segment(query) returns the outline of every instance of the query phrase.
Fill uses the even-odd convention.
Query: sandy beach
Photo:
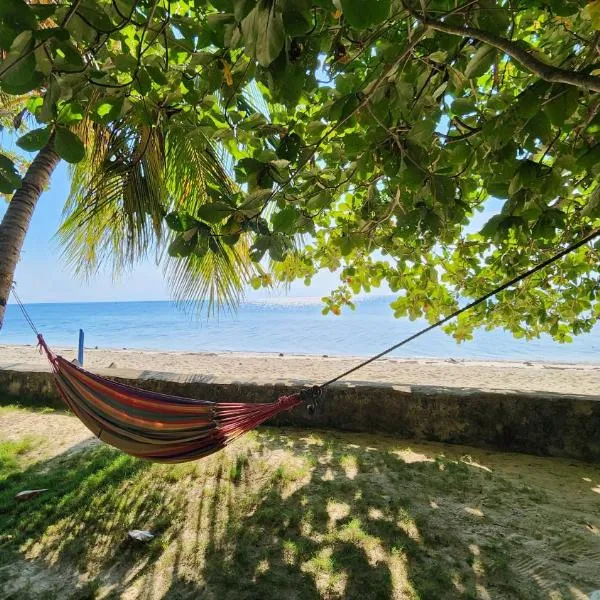
[[[390,384],[539,392],[547,392],[559,394],[600,395],[600,364],[568,364],[533,362],[499,362],[422,359],[387,359],[383,358],[348,376],[345,382],[372,382]],[[294,381],[321,383],[357,364],[360,358],[266,354],[173,352],[145,351],[126,349],[85,349],[85,367],[91,370],[102,369],[128,369],[192,375],[196,376],[209,375],[217,379],[245,381],[259,380],[263,382]],[[0,345],[0,368],[8,368],[20,365],[47,368],[47,363],[34,346]],[[74,348],[56,347],[54,352],[69,358],[77,356]]]

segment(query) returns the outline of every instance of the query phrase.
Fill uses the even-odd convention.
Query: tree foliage
[[[340,287],[326,299],[324,310],[338,313],[357,294],[387,284],[398,297],[391,305],[395,315],[434,320],[456,308],[461,299],[475,297],[600,224],[600,115],[598,45],[600,38],[600,1],[556,0],[370,0],[83,0],[59,4],[4,0],[0,8],[1,88],[5,94],[29,94],[28,108],[40,125],[20,139],[21,147],[37,148],[51,129],[56,132],[56,149],[67,162],[81,161],[89,129],[103,161],[87,156],[101,171],[78,179],[65,241],[85,263],[108,230],[75,234],[83,215],[98,226],[105,196],[130,219],[124,230],[135,231],[143,212],[157,232],[166,223],[171,232],[169,252],[183,262],[174,269],[184,295],[193,297],[207,290],[184,282],[190,268],[200,273],[210,263],[243,253],[242,267],[223,289],[234,299],[248,277],[255,287],[312,278],[321,268],[340,272]],[[536,336],[545,331],[561,341],[591,328],[600,313],[597,247],[585,247],[517,288],[506,291],[449,327],[457,339],[469,339],[475,326],[505,327],[518,336]],[[207,160],[212,166],[203,182],[190,180],[190,160]],[[147,187],[143,205],[126,208],[130,185]],[[16,174],[0,161],[0,192],[17,184]],[[142,235],[137,250],[105,240],[107,250],[138,255],[148,242]],[[484,209],[489,218],[483,227],[474,229],[473,218]],[[134,121],[136,134],[126,129]]]

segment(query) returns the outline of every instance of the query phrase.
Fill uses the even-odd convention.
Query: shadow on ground
[[[36,462],[20,470],[0,462],[0,516],[0,591],[0,598],[34,598],[245,599],[291,598],[405,599],[476,598],[579,599],[600,586],[600,495],[593,490],[600,485],[600,469],[595,465],[515,455],[479,454],[467,456],[465,450],[434,444],[414,446],[385,437],[290,430],[262,429],[217,455],[195,463],[173,466],[150,465],[101,446]],[[146,546],[128,541],[125,533],[131,528],[152,530],[158,536]],[[47,487],[50,491],[24,504],[11,500],[17,490]]]

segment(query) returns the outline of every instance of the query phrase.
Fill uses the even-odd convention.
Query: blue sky
[[[62,161],[53,175],[50,187],[41,197],[34,214],[15,276],[20,296],[26,302],[69,302],[163,300],[169,299],[169,292],[159,268],[150,259],[138,265],[118,281],[113,281],[110,273],[100,273],[89,282],[83,281],[75,276],[61,257],[61,250],[55,236],[61,219],[62,209],[69,190],[68,166]],[[279,290],[273,292],[248,290],[247,297],[251,299],[288,295],[296,297],[305,296],[322,296],[338,284],[336,276],[330,273],[322,273],[310,288],[304,286],[302,282],[295,283],[289,293]],[[0,198],[0,220],[6,209],[6,204]]]
[[[100,273],[90,281],[83,281],[75,276],[61,257],[61,250],[55,235],[60,222],[62,209],[69,190],[68,166],[62,161],[53,175],[50,187],[41,197],[33,217],[15,277],[20,295],[25,302],[68,302],[168,300],[169,292],[160,269],[150,260],[141,263],[117,281],[113,281],[111,273]],[[326,271],[314,278],[312,286],[307,287],[300,281],[293,284],[290,290],[256,291],[248,289],[247,299],[288,296],[295,297],[321,297],[339,284],[337,276]],[[487,205],[485,211],[474,216],[470,229],[476,232],[500,206],[501,202],[493,199]],[[0,219],[5,212],[6,204],[0,199]],[[384,287],[373,293],[388,293]]]

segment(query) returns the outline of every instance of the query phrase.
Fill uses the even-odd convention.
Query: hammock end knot
[[[38,346],[37,344],[40,354],[45,354],[52,363],[55,357],[49,348],[41,333],[37,333]]]
[[[300,399],[306,404],[307,410],[310,416],[314,416],[316,412],[320,402],[323,390],[321,386],[315,386],[308,388],[303,389],[300,393]]]

